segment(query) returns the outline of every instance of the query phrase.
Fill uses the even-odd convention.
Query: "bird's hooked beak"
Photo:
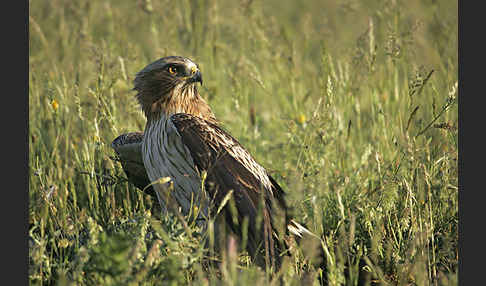
[[[195,66],[194,64],[189,67],[190,71],[190,75],[186,78],[186,83],[189,84],[200,82],[202,86],[203,82],[202,77],[202,75],[199,69],[196,65]]]
[[[200,82],[202,86],[203,85],[203,81],[201,72],[200,72],[198,68],[189,79],[189,82],[191,83]]]

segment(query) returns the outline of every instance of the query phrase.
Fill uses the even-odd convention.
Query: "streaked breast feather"
[[[181,139],[175,128],[169,120],[163,118],[154,122],[146,128],[142,150],[144,155],[144,164],[150,180],[153,182],[165,177],[170,177],[174,184],[174,190],[172,193],[182,209],[183,214],[187,215],[189,213],[192,201],[198,204],[203,203],[199,207],[206,216],[208,206],[205,201],[201,201],[204,196],[201,192],[200,181],[200,177],[196,170],[189,151],[183,144]],[[166,187],[156,183],[153,187],[160,191],[167,192]],[[161,202],[162,205],[167,202]]]

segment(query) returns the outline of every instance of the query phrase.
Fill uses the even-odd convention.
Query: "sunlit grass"
[[[116,285],[205,284],[244,285],[280,282],[248,262],[244,253],[223,255],[221,262],[210,266],[197,227],[191,226],[191,235],[174,216],[160,217],[153,200],[128,182],[110,147],[111,141],[123,132],[144,130],[145,120],[131,90],[134,75],[148,63],[166,55],[184,55],[200,64],[204,79],[201,91],[226,129],[241,142],[287,191],[287,199],[297,219],[325,239],[329,257],[327,273],[331,285],[341,285],[347,276],[348,285],[356,285],[359,267],[365,267],[374,283],[398,285],[457,285],[458,249],[457,87],[458,83],[457,40],[457,3],[425,1],[238,1],[68,1],[30,1],[29,13],[29,276],[31,284]],[[305,263],[302,256],[294,255],[286,260],[279,275],[287,286],[316,280],[317,270]]]

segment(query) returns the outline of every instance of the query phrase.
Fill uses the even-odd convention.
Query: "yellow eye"
[[[170,72],[168,73],[174,74],[178,73],[177,72],[176,68],[174,67],[169,67],[168,71]]]

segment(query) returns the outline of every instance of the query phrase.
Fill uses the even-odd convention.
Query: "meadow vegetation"
[[[322,274],[297,255],[287,258],[276,280],[247,261],[245,256],[224,255],[220,266],[207,268],[204,262],[204,246],[195,230],[186,228],[173,216],[160,216],[151,197],[144,194],[128,181],[110,146],[111,141],[121,133],[144,130],[145,120],[132,90],[134,75],[150,62],[168,55],[188,56],[200,65],[204,80],[201,92],[226,130],[241,142],[283,187],[296,218],[323,239],[329,256],[327,272],[330,285],[356,285],[359,266],[370,273],[370,285],[458,285],[458,110],[457,1],[380,0],[308,1],[141,0],[125,1],[53,0],[49,1],[29,1],[29,280],[32,285],[243,285],[318,283],[315,277]]]

